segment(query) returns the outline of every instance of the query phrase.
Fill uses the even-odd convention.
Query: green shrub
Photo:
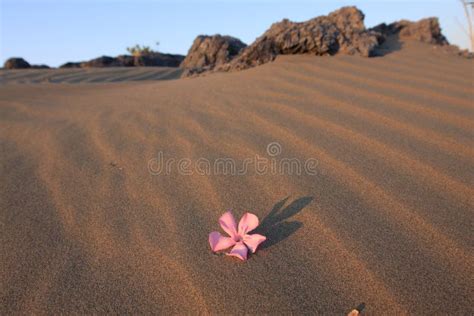
[[[137,45],[131,47],[127,47],[126,49],[131,55],[135,56],[139,56],[148,55],[156,52],[158,51],[154,51],[148,46],[141,46],[137,44]],[[157,42],[156,45],[159,46],[159,42]]]

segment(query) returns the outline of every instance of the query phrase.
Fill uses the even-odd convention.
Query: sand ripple
[[[179,77],[176,69],[122,69],[3,72],[0,90],[0,131],[2,190],[0,221],[0,313],[278,313],[298,313],[343,314],[364,301],[369,314],[472,314],[474,288],[470,279],[474,273],[472,244],[474,151],[472,145],[474,116],[473,61],[435,54],[427,47],[416,44],[382,58],[292,56],[246,71],[191,79],[134,83],[125,81],[171,79]],[[180,175],[176,170],[168,175],[151,176],[147,162],[161,150],[167,158],[213,159],[228,157],[240,161],[257,155],[266,157],[266,145],[277,141],[283,149],[279,157],[317,158],[317,175],[266,174],[224,175]],[[217,216],[230,207],[239,215],[250,209],[264,221],[261,229],[270,239],[246,264],[210,253],[206,235],[217,228]],[[82,83],[64,85],[49,83]]]

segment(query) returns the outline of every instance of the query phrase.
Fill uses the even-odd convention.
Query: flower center
[[[241,242],[243,239],[243,237],[239,235],[236,235],[235,238],[236,243],[237,242]]]

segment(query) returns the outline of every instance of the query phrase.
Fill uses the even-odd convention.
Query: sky
[[[402,19],[416,20],[431,16],[439,17],[443,32],[450,42],[464,48],[468,48],[468,40],[460,24],[466,25],[463,10],[459,0],[408,0],[388,1],[380,0],[348,1],[330,0],[326,1],[310,0],[240,0],[209,0],[205,1],[189,0],[162,1],[156,0],[0,0],[0,60],[2,64],[8,57],[22,57],[32,64],[46,64],[52,66],[58,66],[69,61],[83,61],[103,55],[115,56],[121,54],[126,54],[126,47],[137,44],[149,46],[163,52],[171,53],[186,54],[196,36],[202,34],[220,34],[234,36],[249,44],[269,28],[272,23],[287,18],[293,21],[304,21],[320,15],[324,15],[345,5],[355,5],[364,12],[366,28],[384,22],[391,22]],[[160,43],[159,47],[154,46],[156,42]]]

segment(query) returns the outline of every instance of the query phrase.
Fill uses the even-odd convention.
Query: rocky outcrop
[[[39,64],[41,65],[31,65],[31,68],[34,69],[50,69],[50,67],[49,66],[44,64]]]
[[[355,7],[344,7],[326,16],[321,16],[305,22],[297,23],[286,20],[274,24],[250,46],[243,50],[241,54],[230,63],[221,68],[224,70],[243,69],[266,63],[275,59],[277,55],[296,54],[333,55],[338,53],[349,54],[358,54],[366,57],[371,56],[378,44],[378,36],[375,32],[366,30],[364,24],[364,14]]]
[[[31,66],[27,61],[22,58],[18,58],[17,57],[13,58],[9,58],[8,60],[6,60],[3,67],[6,69],[24,69],[31,68]]]
[[[434,17],[427,18],[414,22],[403,20],[392,23],[388,25],[383,23],[371,29],[380,33],[386,37],[394,35],[398,35],[401,40],[415,40],[429,44],[440,45],[448,45],[449,43],[443,34],[442,34],[438,19]]]
[[[92,68],[115,67],[123,67],[146,66],[173,67],[178,67],[184,59],[183,55],[166,54],[155,52],[147,54],[135,56],[127,55],[120,55],[116,57],[103,56],[84,62],[69,62],[60,66],[60,68]]]
[[[83,63],[81,63],[81,68],[93,68],[112,67],[117,67],[121,66],[120,62],[117,58],[106,56],[103,56],[99,57]]]
[[[186,57],[182,55],[172,54],[166,54],[158,52],[151,53],[138,56],[134,56],[134,66],[149,66],[170,67],[179,67],[185,58]]]
[[[472,54],[455,46],[450,45],[442,32],[437,18],[427,18],[416,22],[412,22],[404,20],[389,24],[384,23],[370,29],[366,29],[364,23],[364,14],[354,6],[339,9],[326,16],[320,16],[305,22],[296,23],[286,19],[273,25],[251,45],[241,49],[238,55],[229,54],[229,45],[223,46],[232,37],[210,36],[199,36],[194,42],[185,60],[181,66],[185,69],[183,77],[192,76],[211,71],[228,71],[245,69],[273,61],[278,55],[299,54],[327,55],[344,54],[356,54],[366,57],[383,55],[383,52],[398,49],[391,46],[393,39],[414,40],[434,45],[444,52],[471,58]],[[387,45],[381,46],[385,40]]]
[[[392,37],[396,37],[401,40],[414,40],[433,45],[433,49],[447,54],[454,55],[466,58],[474,58],[474,54],[465,49],[460,49],[458,46],[449,44],[446,38],[442,33],[438,18],[434,17],[426,18],[415,22],[403,20],[389,24],[382,23],[370,29],[381,34],[384,40]]]
[[[4,69],[49,69],[50,67],[44,64],[36,65],[30,65],[27,61],[22,58],[11,58],[4,62]]]
[[[61,68],[81,68],[81,64],[83,63],[80,62],[68,62],[58,67]]]
[[[238,39],[230,36],[224,36],[217,34],[218,35],[211,36],[199,35],[194,41],[186,57],[181,64],[180,67],[185,69],[185,76],[187,76],[205,71],[211,70],[230,61],[242,51],[247,45]]]
[[[120,55],[115,58],[117,59],[116,63],[122,67],[131,67],[135,66],[135,60],[133,56],[127,55]]]
[[[373,55],[381,37],[381,34],[371,30],[366,30],[364,23],[364,14],[355,7],[344,7],[326,16],[321,16],[302,23],[292,22],[286,19],[273,25],[251,45],[242,49],[235,58],[216,58],[223,50],[225,54],[228,49],[219,49],[219,42],[211,37],[198,37],[193,44],[186,59],[181,66],[193,70],[184,72],[183,77],[210,70],[223,71],[239,70],[252,67],[272,61],[279,55],[296,54],[331,55],[340,53],[345,54],[357,54],[368,57]]]

